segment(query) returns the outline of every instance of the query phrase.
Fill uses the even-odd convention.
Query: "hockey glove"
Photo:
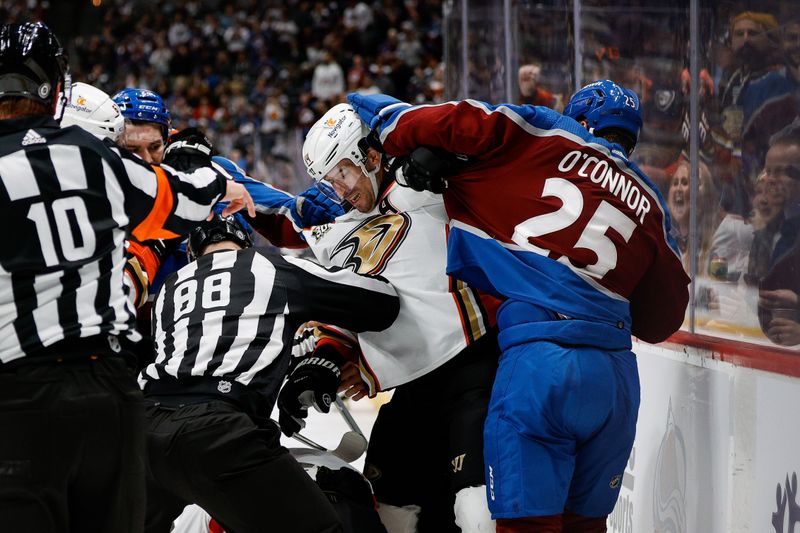
[[[209,140],[199,129],[193,127],[187,128],[171,136],[165,149],[165,153],[163,163],[172,167],[180,171],[190,172],[198,168],[211,166],[212,146]]]
[[[169,239],[157,239],[145,241],[143,244],[151,248],[154,254],[157,258],[160,264],[168,257],[177,251],[185,239],[182,236],[177,238]]]
[[[328,413],[340,381],[340,366],[343,361],[341,356],[331,346],[320,346],[313,355],[300,359],[289,376],[278,397],[279,419],[279,424],[283,433],[288,436],[292,436],[305,426],[305,419],[308,414],[308,409],[311,405],[320,412]]]
[[[296,226],[303,228],[325,224],[331,222],[338,216],[344,214],[344,208],[329,198],[319,190],[316,186],[313,186],[294,197],[293,205],[290,211],[292,219]]]
[[[441,195],[447,188],[447,177],[454,174],[467,162],[466,158],[438,149],[421,146],[412,151],[396,174],[396,180],[400,185],[409,187],[417,191],[428,191]]]

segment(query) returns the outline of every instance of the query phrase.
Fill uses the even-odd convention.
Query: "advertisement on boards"
[[[756,404],[755,423],[757,438],[754,457],[754,485],[752,521],[754,531],[765,531],[771,533],[800,533],[800,497],[798,493],[798,475],[800,468],[800,397],[796,380],[773,374],[759,373],[757,380],[758,400]]]
[[[731,412],[731,368],[714,362],[690,361],[685,354],[645,345],[637,348],[642,393],[635,445],[627,466],[616,508],[608,520],[608,531],[615,533],[676,533],[687,532],[728,533],[729,472],[731,460],[732,417]]]

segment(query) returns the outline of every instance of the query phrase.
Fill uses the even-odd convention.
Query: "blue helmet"
[[[635,92],[620,86],[609,80],[600,80],[589,84],[580,89],[572,96],[564,110],[563,114],[578,121],[585,120],[588,125],[590,132],[595,133],[610,128],[621,130],[631,135],[634,142],[638,140],[640,130],[643,124],[639,99]]]
[[[129,121],[155,123],[163,127],[165,134],[169,131],[171,120],[170,114],[162,98],[156,93],[150,90],[134,88],[125,88],[112,97],[113,101],[117,104],[124,118]]]

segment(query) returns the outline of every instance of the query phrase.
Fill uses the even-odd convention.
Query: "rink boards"
[[[797,494],[797,474],[800,470],[800,378],[756,370],[707,357],[700,350],[672,345],[664,347],[638,343],[633,347],[638,356],[642,392],[636,441],[626,470],[618,503],[608,523],[610,533],[668,532],[675,533],[726,533],[731,532],[790,533],[800,528],[800,499]]]

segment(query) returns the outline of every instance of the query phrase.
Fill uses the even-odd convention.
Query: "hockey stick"
[[[353,431],[362,436],[366,442],[366,438],[360,428],[344,403],[340,396],[336,395],[335,400],[336,405],[340,413],[352,431]]]
[[[341,415],[352,431],[345,432],[335,450],[329,450],[323,446],[299,433],[295,433],[292,438],[314,449],[329,452],[343,460],[349,463],[354,461],[363,455],[367,448],[368,443],[366,438],[340,397],[336,394],[335,402]]]
[[[331,450],[304,436],[299,433],[295,433],[292,438],[314,449],[321,451],[328,452],[348,463],[350,463],[361,457],[366,450],[367,446],[367,442],[364,436],[354,431],[348,431],[342,437],[336,448]]]

